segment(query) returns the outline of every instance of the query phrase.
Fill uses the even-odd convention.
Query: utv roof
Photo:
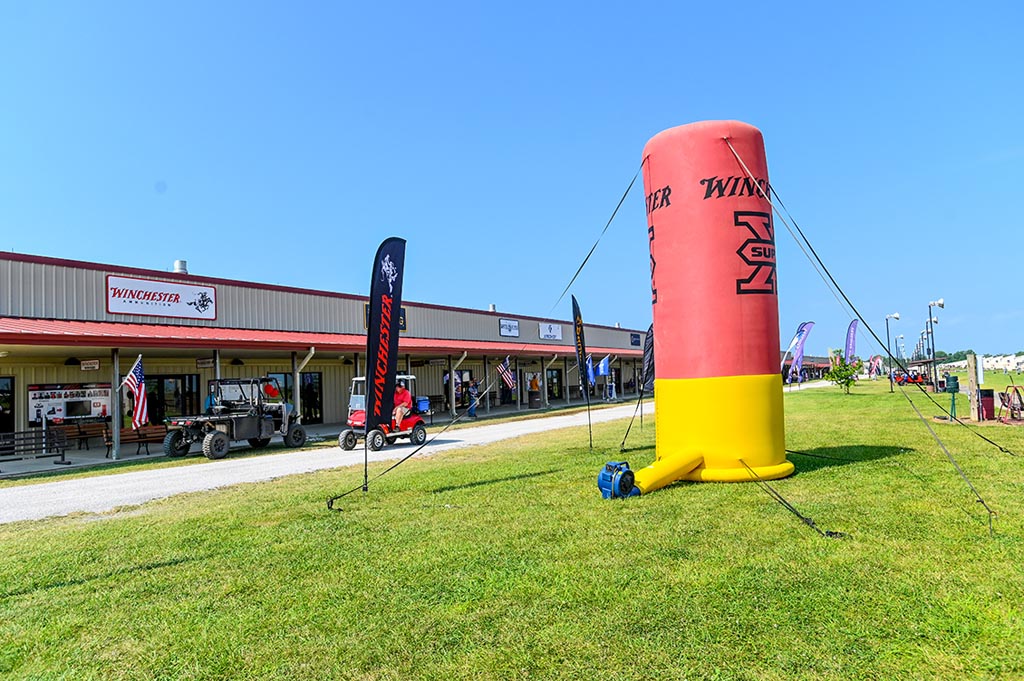
[[[276,382],[276,379],[265,377],[260,377],[258,378],[252,378],[240,379],[232,378],[214,379],[214,382],[223,385],[250,385],[254,383],[267,383]]]

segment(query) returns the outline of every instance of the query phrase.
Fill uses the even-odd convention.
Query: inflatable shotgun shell
[[[679,480],[739,482],[786,477],[795,470],[785,454],[774,229],[763,139],[759,129],[737,121],[706,121],[665,130],[651,139],[644,149],[643,166],[650,249],[651,287],[655,340],[656,462],[635,472],[634,485],[644,494]]]

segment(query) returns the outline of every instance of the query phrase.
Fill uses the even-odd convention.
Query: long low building
[[[112,394],[140,354],[143,358],[150,422],[201,412],[211,379],[274,376],[307,424],[344,422],[350,380],[365,373],[367,298],[363,296],[232,280],[188,273],[182,260],[169,272],[0,252],[0,435],[42,426],[44,421],[105,420],[119,410],[122,424],[128,422],[126,393]],[[417,376],[416,395],[430,398],[432,408],[455,410],[464,399],[457,387],[471,379],[491,388],[480,405],[483,411],[497,404],[515,404],[525,408],[582,401],[571,321],[413,302],[402,304],[399,371]],[[584,334],[595,363],[609,355],[612,375],[598,379],[597,393],[614,385],[617,395],[635,393],[639,380],[645,331],[586,324]],[[495,369],[507,356],[518,379],[515,391],[507,388]]]

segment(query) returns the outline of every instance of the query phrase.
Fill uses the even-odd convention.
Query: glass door
[[[15,405],[14,396],[14,377],[0,377],[0,433],[12,433],[15,429],[15,416],[14,409]]]
[[[303,372],[300,376],[300,381],[302,386],[300,394],[301,399],[302,419],[303,424],[318,424],[323,423],[322,396],[322,372]]]
[[[563,397],[562,388],[562,371],[559,369],[547,369],[547,391],[549,400],[561,399]]]
[[[322,403],[323,399],[322,386],[322,372],[300,372],[302,423],[307,425],[323,423],[323,414]],[[293,391],[293,375],[289,373],[269,373],[268,377],[276,379],[282,389],[284,400],[294,406]]]
[[[199,374],[169,375],[154,374],[146,377],[148,423],[153,424],[161,424],[168,418],[201,414],[198,388],[199,384]],[[124,417],[125,427],[130,427],[133,408],[133,399],[130,392],[125,389],[127,412]]]

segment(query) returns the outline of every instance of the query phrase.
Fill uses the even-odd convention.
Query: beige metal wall
[[[192,276],[187,283],[214,285],[217,291],[217,321],[107,313],[106,307],[106,275],[122,272],[87,269],[60,264],[28,262],[6,259],[0,253],[0,316],[97,321],[358,334],[364,333],[364,299],[340,297],[315,293],[270,290],[248,286],[209,282],[198,276]],[[402,336],[451,340],[475,340],[538,344],[564,347],[573,345],[572,323],[566,320],[544,320],[562,325],[562,341],[546,341],[539,338],[539,319],[501,313],[452,309],[406,303],[407,330]],[[630,330],[588,326],[586,332],[588,346],[630,349]],[[519,338],[506,338],[499,335],[499,322],[503,318],[519,320]],[[150,279],[183,282],[159,272],[144,275]]]

